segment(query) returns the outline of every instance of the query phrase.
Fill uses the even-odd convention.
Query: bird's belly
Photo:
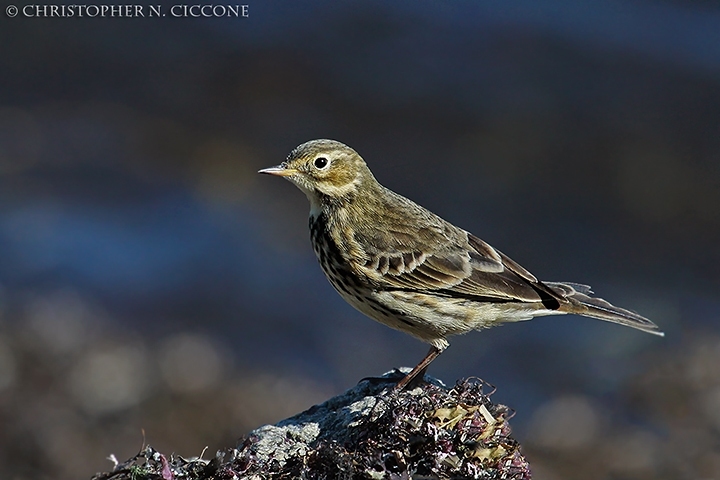
[[[443,317],[442,319],[416,316],[418,312],[412,312],[412,305],[406,305],[402,302],[398,302],[394,300],[387,301],[383,294],[370,290],[359,293],[349,293],[336,284],[331,282],[340,295],[351,305],[356,309],[367,316],[389,327],[411,335],[425,342],[433,344],[443,349],[448,345],[445,336],[458,333],[464,333],[468,330],[448,332],[453,329],[443,325],[446,321],[453,322],[448,318]]]

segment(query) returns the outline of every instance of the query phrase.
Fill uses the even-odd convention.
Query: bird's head
[[[305,193],[310,201],[313,208],[318,208],[323,199],[334,201],[352,197],[366,185],[371,185],[376,182],[364,161],[355,150],[337,141],[323,139],[309,141],[295,148],[289,155],[286,161],[277,166],[263,169],[258,172],[261,173],[284,177],[293,183]]]

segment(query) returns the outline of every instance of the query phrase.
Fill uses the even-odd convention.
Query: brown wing
[[[471,274],[459,284],[449,289],[451,292],[470,297],[480,297],[502,301],[536,302],[541,301],[549,308],[557,308],[558,304],[555,294],[541,283],[528,271],[512,260],[477,237],[468,233],[468,240],[470,259],[470,263],[473,267]],[[487,268],[488,259],[497,259],[493,269]]]
[[[444,232],[443,239],[437,238],[432,241],[422,241],[422,235],[413,239],[405,238],[403,242],[393,245],[392,251],[367,249],[371,251],[360,268],[371,280],[378,289],[429,290],[452,296],[487,301],[552,302],[552,308],[557,308],[556,296],[526,270],[480,239],[457,228],[457,232]]]
[[[385,188],[380,195],[362,197],[363,204],[350,204],[345,214],[357,218],[365,218],[363,211],[383,212],[381,216],[374,217],[372,222],[356,222],[352,231],[344,231],[345,237],[336,243],[348,246],[346,253],[357,272],[363,275],[379,290],[401,289],[423,291],[428,290],[447,295],[487,301],[543,302],[551,308],[557,308],[559,296],[541,283],[529,272],[477,237],[453,225],[411,201]]]

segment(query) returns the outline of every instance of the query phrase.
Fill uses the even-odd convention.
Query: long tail
[[[614,306],[605,300],[600,298],[589,296],[594,292],[586,285],[564,282],[542,282],[555,293],[565,299],[568,303],[561,303],[559,310],[567,313],[571,313],[624,325],[657,335],[664,336],[663,332],[659,331],[659,327],[647,318],[625,309]]]

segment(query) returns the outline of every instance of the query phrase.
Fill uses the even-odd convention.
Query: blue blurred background
[[[517,410],[513,424],[538,478],[720,478],[720,133],[720,5],[705,1],[395,1],[278,1],[249,3],[249,18],[0,18],[0,425],[0,478],[86,478],[113,465],[104,458],[112,452],[122,461],[140,449],[143,428],[150,445],[188,457],[232,445],[237,438],[263,423],[275,422],[394,367],[415,365],[427,346],[365,318],[344,303],[325,280],[308,242],[306,199],[289,183],[255,174],[259,168],[278,164],[296,144],[315,138],[335,138],[357,149],[382,183],[490,242],[542,279],[590,283],[598,295],[650,317],[668,334],[665,339],[578,317],[551,317],[456,338],[429,372],[450,384],[461,377],[478,376],[499,388],[493,399]]]

